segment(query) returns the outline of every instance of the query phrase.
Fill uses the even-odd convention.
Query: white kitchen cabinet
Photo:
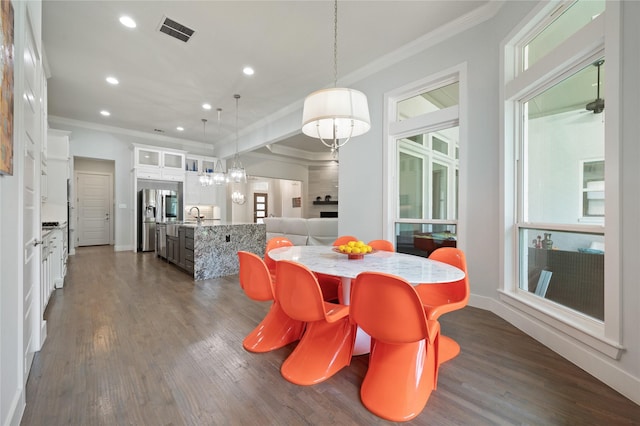
[[[201,156],[186,154],[186,162],[185,169],[188,175],[190,173],[197,174],[201,172],[208,173],[212,173],[217,159],[216,157]]]
[[[53,256],[52,261],[57,263],[54,267],[52,264],[52,272],[53,284],[56,289],[64,287],[64,279],[67,272],[68,248],[68,231],[67,224],[54,231],[56,236],[56,243],[52,255]]]
[[[214,205],[218,204],[216,199],[218,192],[218,188],[224,186],[209,185],[211,186],[202,186],[200,182],[200,175],[203,173],[212,173],[217,159],[216,157],[200,156],[187,154],[186,159],[185,194],[185,205]]]
[[[43,313],[47,305],[51,295],[56,288],[62,288],[64,285],[64,280],[67,270],[68,247],[67,234],[67,225],[58,228],[50,229],[44,232],[42,237],[41,256],[41,268],[40,272],[41,276],[41,308]]]
[[[144,179],[179,181],[182,182],[185,178],[185,153],[181,151],[170,151],[157,149],[141,146],[135,146],[135,163],[136,177]]]
[[[149,167],[160,168],[161,164],[161,152],[158,150],[136,147],[135,152],[135,160],[136,168]]]

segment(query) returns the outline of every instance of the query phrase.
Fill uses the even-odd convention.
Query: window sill
[[[565,309],[550,302],[545,302],[532,295],[523,292],[514,293],[499,291],[500,300],[529,317],[539,320],[548,326],[568,337],[576,340],[613,359],[618,360],[625,349],[620,343],[607,339],[604,334],[604,323],[584,315],[571,313]]]

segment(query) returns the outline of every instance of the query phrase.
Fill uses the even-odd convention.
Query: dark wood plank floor
[[[236,276],[198,282],[149,253],[113,252],[110,247],[79,248],[69,261],[69,270],[64,289],[56,290],[46,313],[49,335],[41,352],[36,355],[28,383],[22,425],[366,425],[389,424],[362,407],[358,390],[367,368],[368,356],[355,357],[351,365],[324,383],[304,388],[285,381],[279,374],[279,366],[292,350],[291,346],[263,355],[243,351],[241,340],[263,317],[269,305],[248,300],[239,287]],[[640,424],[640,407],[489,312],[470,307],[442,317],[442,330],[462,344],[463,354],[441,367],[438,390],[434,391],[424,411],[409,424],[422,425],[609,425]]]

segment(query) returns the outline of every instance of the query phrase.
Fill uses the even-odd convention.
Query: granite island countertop
[[[239,250],[252,252],[263,258],[266,244],[266,225],[253,223],[234,223],[219,221],[207,224],[208,220],[201,223],[191,222],[184,223],[177,225],[193,230],[194,280],[202,280],[235,274],[239,273],[239,264],[237,254]]]

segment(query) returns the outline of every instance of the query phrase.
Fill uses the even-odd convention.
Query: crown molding
[[[211,150],[211,145],[200,142],[144,132],[112,126],[105,125],[96,123],[77,120],[56,116],[48,115],[49,124],[78,127],[90,130],[139,138],[158,142],[161,144],[178,144],[185,148],[192,148],[199,152],[207,150]]]
[[[459,34],[494,17],[505,3],[505,0],[491,0],[482,6],[445,24],[438,28],[408,43],[392,52],[377,59],[365,66],[339,79],[339,85],[349,86],[360,81],[401,61],[420,53],[425,50]]]

